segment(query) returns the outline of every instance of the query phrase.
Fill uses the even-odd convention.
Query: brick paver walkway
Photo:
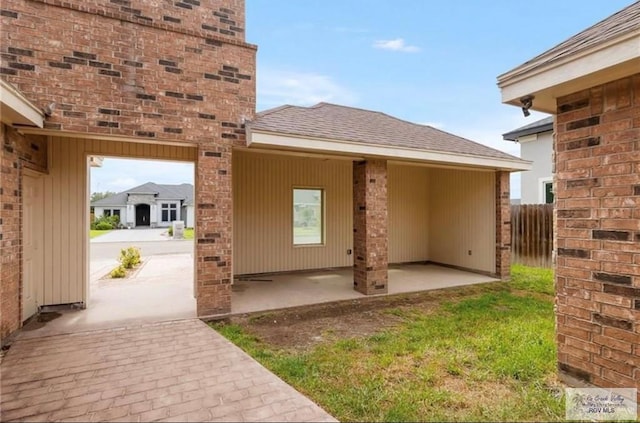
[[[199,320],[193,319],[126,328],[105,330],[15,341],[1,363],[1,380],[0,419],[4,421],[18,420],[39,421],[267,421],[337,421],[324,411]]]

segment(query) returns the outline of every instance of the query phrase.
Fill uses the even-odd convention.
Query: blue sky
[[[501,104],[495,78],[630,4],[631,0],[586,1],[582,0],[479,1],[465,0],[432,1],[428,0],[246,0],[247,41],[258,45],[257,66],[257,111],[285,104],[308,106],[324,101],[379,111],[413,122],[427,124],[519,156],[519,146],[502,140],[501,134],[544,117],[537,112],[525,119],[518,108]],[[106,159],[103,168],[92,171],[92,191],[119,191],[149,181],[160,183],[193,182],[193,169],[191,165],[150,162],[133,166],[131,161]],[[519,198],[519,179],[516,175],[512,180],[512,198]]]

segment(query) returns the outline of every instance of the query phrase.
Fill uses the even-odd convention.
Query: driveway
[[[172,239],[167,234],[168,228],[146,228],[144,229],[125,229],[115,230],[91,239],[91,243],[129,242],[144,241],[166,241]]]
[[[1,380],[0,421],[134,421],[337,421],[318,406],[281,380],[197,318],[132,327],[19,340],[14,342],[1,363]]]

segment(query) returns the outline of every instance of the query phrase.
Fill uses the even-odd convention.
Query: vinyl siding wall
[[[389,164],[388,169],[388,205],[389,227],[388,231],[389,263],[395,263],[425,261],[429,259],[429,212],[429,169],[425,167]]]
[[[244,274],[351,266],[353,257],[347,254],[347,250],[352,248],[352,162],[347,160],[331,160],[234,151],[233,159],[234,243],[234,274]],[[325,244],[320,246],[293,246],[293,192],[294,188],[322,188],[324,192],[324,217]]]
[[[347,249],[352,249],[352,163],[348,161],[298,157],[235,151],[233,167],[234,219],[234,271],[235,275],[352,266],[352,255],[347,255]],[[389,263],[431,261],[489,272],[495,272],[495,236],[494,173],[454,170],[444,170],[411,165],[389,164],[388,172]],[[295,186],[325,189],[325,245],[296,247],[292,240],[292,191]]]
[[[55,138],[50,139],[49,148],[50,161],[49,174],[44,176],[45,191],[45,234],[44,281],[38,292],[38,305],[47,305],[83,302],[87,300],[86,286],[88,279],[89,254],[88,235],[89,214],[88,199],[88,154],[96,155],[152,159],[196,161],[196,148],[165,145],[132,143],[74,138]]]
[[[429,252],[431,261],[446,264],[493,273],[495,269],[495,173],[491,172],[456,170],[431,169],[429,200],[431,206],[429,216]]]

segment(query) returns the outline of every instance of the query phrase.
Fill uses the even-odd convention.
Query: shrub
[[[173,236],[173,226],[169,226],[168,233],[169,236]]]
[[[118,215],[106,216],[103,215],[93,219],[91,222],[90,228],[96,230],[109,230],[119,228],[121,227],[120,222],[120,218]]]
[[[126,272],[125,268],[121,265],[112,270],[110,273],[111,278],[123,278],[126,276]]]
[[[120,256],[118,260],[120,261],[122,267],[126,269],[131,269],[135,266],[139,264],[141,260],[140,250],[135,247],[130,247],[125,249],[121,249]]]
[[[109,230],[113,229],[113,225],[110,223],[105,221],[102,221],[98,222],[94,225],[94,229],[99,230]]]

